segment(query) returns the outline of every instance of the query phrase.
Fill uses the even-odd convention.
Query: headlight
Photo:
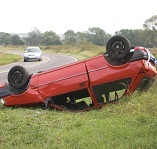
[[[40,57],[41,55],[41,53],[37,53],[36,55],[35,53],[35,56]]]
[[[25,54],[22,56],[27,57],[28,57],[28,54]]]

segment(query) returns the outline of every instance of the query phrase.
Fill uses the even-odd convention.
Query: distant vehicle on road
[[[30,47],[26,48],[26,49],[23,55],[24,61],[25,62],[29,60],[36,60],[41,61],[42,59],[42,52],[40,48],[38,47]]]

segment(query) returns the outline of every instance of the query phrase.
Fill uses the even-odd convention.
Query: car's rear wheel
[[[24,87],[28,84],[30,77],[29,73],[24,67],[20,66],[15,66],[11,68],[8,74],[8,79],[9,85],[16,89],[20,89]]]
[[[126,37],[117,35],[112,37],[108,40],[106,47],[106,50],[109,56],[114,59],[122,59],[130,52],[130,48],[131,48],[129,40],[126,38]]]

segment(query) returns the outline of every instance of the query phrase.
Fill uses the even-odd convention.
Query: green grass
[[[23,58],[19,55],[17,55],[6,53],[4,53],[0,52],[0,66],[12,63],[16,62],[21,60]]]
[[[126,149],[153,149],[157,148],[157,92],[156,94],[157,86],[157,80],[153,85],[148,92],[145,92],[141,94],[134,93],[133,95],[121,100],[116,104],[108,105],[103,108],[86,112],[80,112],[76,113],[55,111],[51,110],[46,110],[40,107],[34,108],[16,108],[4,107],[0,104],[0,148],[8,149],[12,148],[21,149],[21,148],[28,149],[32,149],[36,148],[41,149],[51,149],[49,148],[58,149]],[[63,53],[68,50],[69,55],[77,55],[81,60],[89,56],[87,55],[95,55],[102,52],[104,48],[96,47],[99,49],[95,50],[91,47],[87,50],[83,50],[79,47],[65,48],[56,47],[57,53]],[[45,47],[44,51],[55,52],[54,47],[51,47],[48,49]]]
[[[153,93],[155,92],[153,88],[157,85],[156,81],[154,85],[149,92],[141,94],[140,97],[138,94],[134,94],[126,99],[122,100],[116,104],[112,105],[108,105],[101,109],[85,112],[75,113],[46,110],[39,107],[37,108],[10,108],[1,106],[0,111],[0,148],[65,148],[92,149],[113,148],[117,149],[144,148],[157,148],[157,94]]]
[[[85,44],[83,45],[79,45],[73,46],[69,45],[59,46],[44,46],[40,47],[43,51],[48,52],[61,54],[65,54],[68,55],[73,56],[78,59],[80,60],[94,56],[102,53],[106,51],[106,48],[105,47],[97,46],[96,46],[92,44]]]

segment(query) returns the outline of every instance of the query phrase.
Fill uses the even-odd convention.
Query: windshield
[[[27,47],[26,52],[40,52],[40,49],[38,48],[28,48]]]

